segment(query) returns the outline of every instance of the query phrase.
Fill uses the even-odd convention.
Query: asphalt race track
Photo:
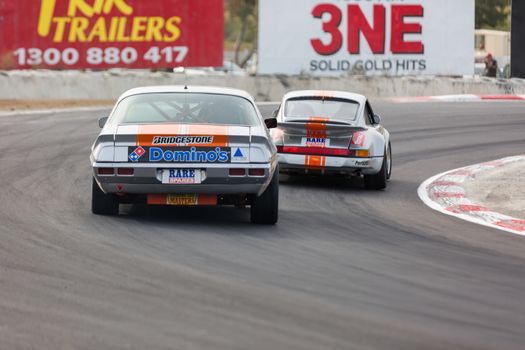
[[[525,349],[525,238],[464,222],[432,211],[419,200],[416,191],[421,182],[438,172],[525,152],[525,103],[500,103],[376,104],[376,109],[393,136],[394,170],[390,187],[384,192],[365,191],[358,179],[282,178],[280,221],[275,227],[249,225],[249,210],[226,208],[149,208],[142,206],[126,208],[120,217],[98,217],[90,213],[90,146],[98,131],[97,120],[101,112],[62,113],[55,115],[0,116],[0,349],[405,349]],[[267,105],[263,110],[267,116],[273,107]]]

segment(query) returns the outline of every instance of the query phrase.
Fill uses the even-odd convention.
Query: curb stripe
[[[521,161],[525,161],[525,155],[520,155],[468,166],[448,171],[434,176],[428,179],[421,184],[418,189],[418,195],[423,202],[432,209],[447,215],[485,226],[523,236],[525,236],[525,220],[511,217],[497,212],[491,209],[475,203],[465,197],[465,191],[461,184],[468,179],[473,180],[478,174],[510,164]],[[451,177],[459,181],[450,181]]]
[[[430,96],[407,97],[393,98],[388,100],[395,103],[409,103],[432,102],[471,102],[494,101],[525,101],[525,95],[507,95],[503,94],[487,95],[478,95],[464,94],[462,95],[452,95]]]

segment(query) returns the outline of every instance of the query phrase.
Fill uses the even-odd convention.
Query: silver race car
[[[380,117],[374,113],[367,99],[361,95],[336,91],[295,91],[284,96],[281,107],[273,113],[278,121],[278,127],[270,131],[278,150],[280,171],[284,173],[299,174],[311,173],[318,174],[330,174],[363,175],[365,187],[371,189],[385,189],[392,170],[392,154],[389,132],[382,126]]]
[[[271,140],[268,129],[277,126],[274,118],[263,120],[251,96],[243,91],[221,88],[175,86],[139,88],[128,91],[120,97],[109,117],[100,119],[99,124],[102,129],[92,148],[91,161],[93,170],[92,209],[94,214],[118,215],[120,203],[145,203],[153,205],[176,205],[183,206],[206,205],[234,205],[240,207],[251,206],[251,222],[263,224],[276,224],[278,217],[278,166],[276,149]]]

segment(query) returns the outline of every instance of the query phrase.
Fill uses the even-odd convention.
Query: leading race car
[[[380,117],[374,113],[368,100],[363,95],[337,91],[295,91],[285,95],[279,108],[274,114],[278,121],[278,128],[271,130],[273,140],[278,148],[280,172],[292,174],[330,174],[363,175],[365,187],[371,189],[385,189],[392,172],[392,152],[389,132],[382,126]]]
[[[91,160],[93,169],[92,212],[96,214],[113,215],[118,214],[120,203],[145,203],[153,205],[220,205],[251,206],[251,222],[263,224],[275,224],[278,219],[278,166],[276,149],[271,140],[268,129],[276,126],[276,119],[263,120],[251,96],[243,91],[221,88],[175,86],[139,88],[128,91],[119,98],[110,116],[99,120],[99,125],[103,128],[92,147]]]

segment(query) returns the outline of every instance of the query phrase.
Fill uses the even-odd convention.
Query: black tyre
[[[106,194],[102,191],[97,183],[93,177],[92,186],[92,213],[99,215],[118,215],[119,211],[119,203],[114,195]]]
[[[387,153],[388,158],[387,159],[387,180],[390,180],[392,173],[392,163],[393,165],[392,150],[391,145],[389,142]]]
[[[385,151],[385,155],[383,159],[381,170],[376,174],[372,175],[364,175],[364,184],[366,189],[377,190],[381,190],[387,188],[387,177],[388,179],[387,171],[388,167],[387,156],[387,151]]]
[[[279,172],[277,168],[269,185],[263,194],[259,197],[254,197],[251,206],[251,222],[256,224],[273,225],[277,223],[278,219],[279,190]]]

